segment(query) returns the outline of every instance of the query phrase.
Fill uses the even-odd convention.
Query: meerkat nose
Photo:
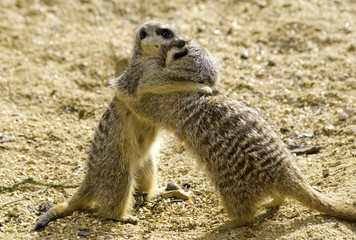
[[[177,47],[184,47],[186,43],[186,40],[182,39],[179,39],[176,44]]]

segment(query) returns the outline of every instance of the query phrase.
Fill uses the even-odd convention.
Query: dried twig
[[[26,197],[22,197],[24,198],[20,199],[8,202],[0,205],[0,207],[4,207],[3,206],[18,202],[28,200],[30,199]]]
[[[29,184],[44,186],[55,188],[62,188],[60,189],[69,188],[75,188],[79,186],[80,185],[71,185],[59,184],[47,183],[35,180],[34,179],[30,177],[30,178],[25,179],[20,182],[16,183],[11,186],[0,186],[0,193],[7,190],[11,190],[10,191],[16,188],[20,185],[28,183]]]

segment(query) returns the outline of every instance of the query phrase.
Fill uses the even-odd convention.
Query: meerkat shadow
[[[323,214],[315,214],[298,220],[295,215],[290,218],[282,220],[277,219],[279,207],[275,207],[271,208],[267,208],[265,212],[258,215],[248,224],[241,226],[232,228],[226,223],[220,225],[213,229],[214,230],[196,238],[201,240],[224,239],[228,239],[236,237],[243,239],[261,239],[261,237],[271,239],[277,239],[290,236],[294,232],[296,232],[305,227],[310,226],[324,224],[333,224],[334,228],[341,229],[341,226],[345,227],[356,234],[356,223],[340,219]],[[266,224],[270,226],[270,228],[266,228]],[[273,228],[273,231],[267,230]],[[288,225],[286,228],[286,222]]]
[[[255,225],[268,220],[272,220],[276,218],[277,215],[280,208],[280,206],[276,206],[274,207],[270,207],[262,209],[260,211],[252,220],[247,223],[242,225],[236,226],[234,226],[233,221],[234,220],[230,221],[221,224],[215,228],[214,227],[214,232],[228,232],[235,229],[246,227],[252,227]]]

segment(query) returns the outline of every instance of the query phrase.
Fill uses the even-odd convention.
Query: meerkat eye
[[[167,39],[172,38],[174,34],[168,29],[158,29],[157,31],[157,35],[161,35],[162,37]]]
[[[140,34],[140,38],[141,40],[147,37],[148,34],[147,33],[145,30],[141,30]]]

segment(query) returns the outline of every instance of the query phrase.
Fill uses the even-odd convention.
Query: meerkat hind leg
[[[257,210],[257,203],[256,199],[246,197],[242,198],[242,197],[238,199],[236,196],[232,195],[231,194],[230,198],[226,198],[227,196],[224,197],[224,204],[229,215],[232,219],[224,225],[224,228],[233,228],[243,226],[249,224],[254,218],[256,214]],[[231,201],[225,201],[229,199]]]
[[[100,203],[103,204],[97,207],[95,215],[99,217],[102,217],[125,223],[137,224],[138,220],[137,218],[131,215],[131,211],[134,204],[134,202],[133,191],[126,196],[126,199],[123,199],[125,203],[121,203],[117,201],[116,204],[112,202],[106,204],[109,204],[104,206],[104,202]]]
[[[147,201],[157,196],[160,192],[156,184],[156,164],[155,159],[150,153],[141,161],[143,161],[136,171],[135,175],[136,179],[136,190],[147,193],[147,195],[145,198],[146,202]]]
[[[75,194],[69,199],[66,202],[60,203],[49,209],[36,223],[33,229],[31,230],[35,231],[40,229],[46,226],[51,221],[58,218],[66,216],[75,211],[85,209],[89,207],[92,202],[92,199],[90,191],[87,186],[89,185],[85,183],[87,179],[87,178],[82,181],[83,182],[81,186]]]
[[[96,199],[95,199],[97,206],[95,215],[109,219],[111,219],[122,222],[135,224],[137,223],[137,219],[131,215],[131,213],[134,203],[134,199],[133,195],[134,189],[134,178],[132,173],[127,169],[116,169],[117,174],[113,174],[112,177],[101,183],[101,186],[99,187],[100,191],[96,192]]]

